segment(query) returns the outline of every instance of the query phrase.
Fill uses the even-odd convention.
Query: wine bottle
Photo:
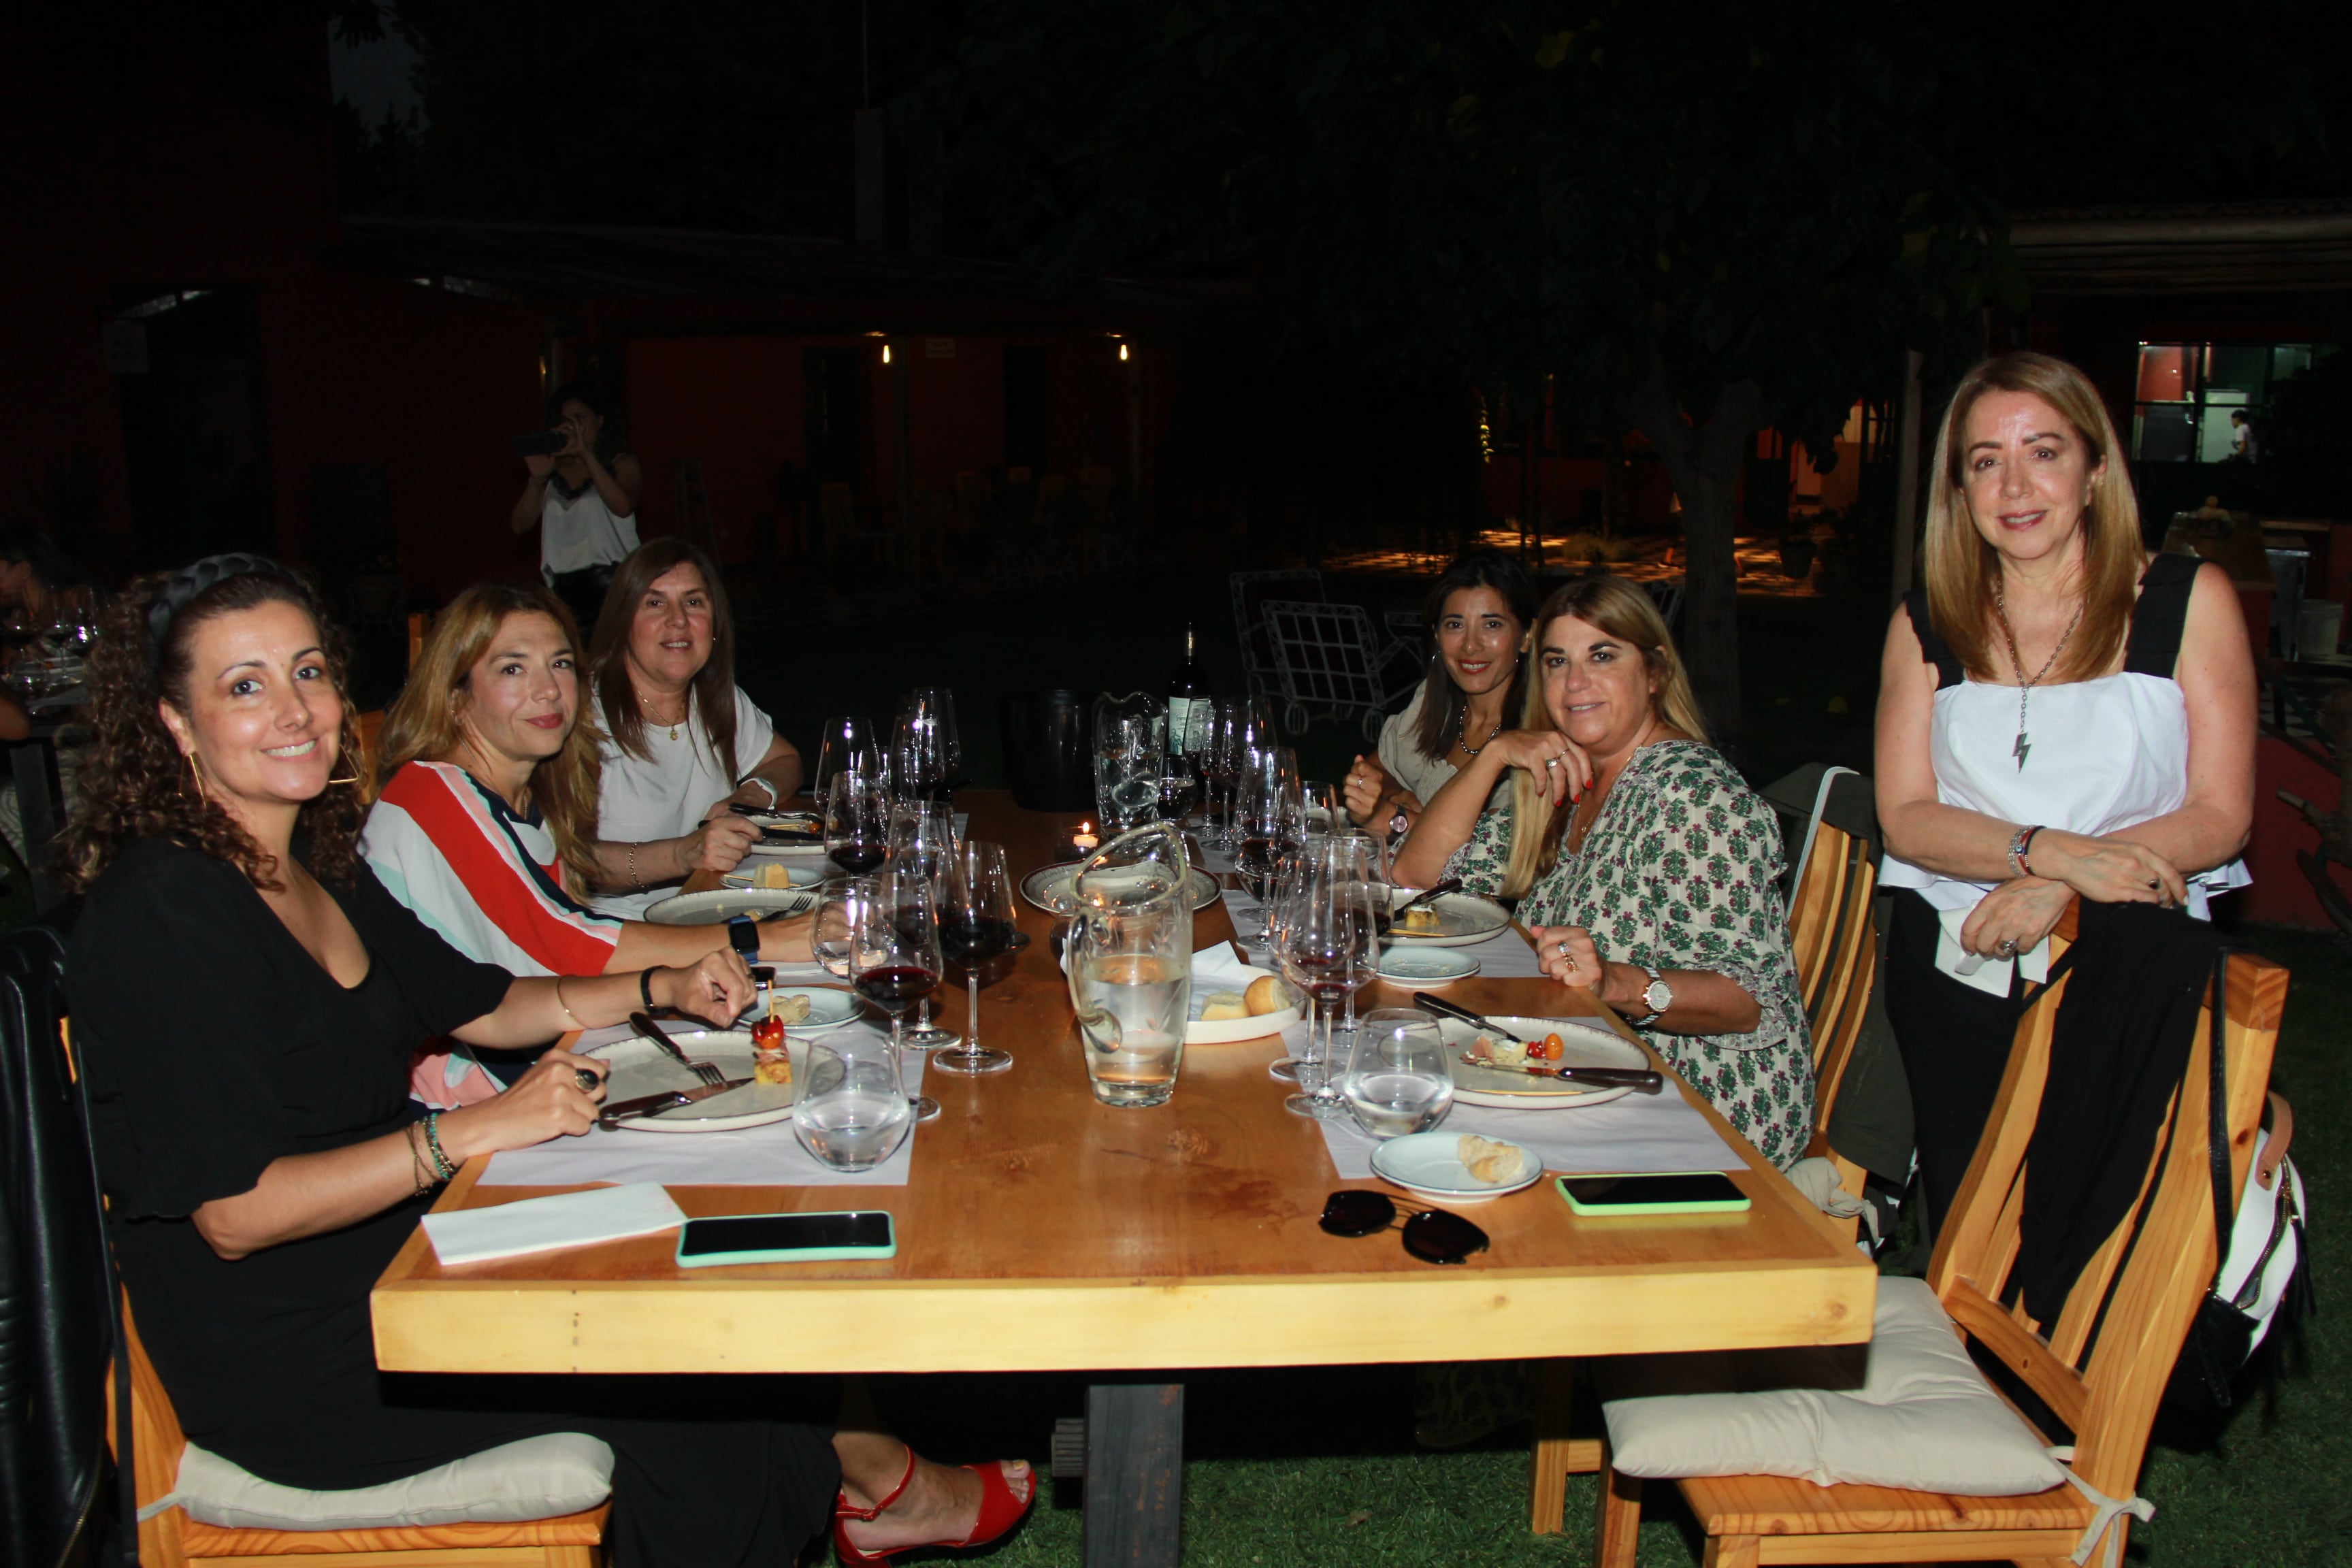
[[[1171,678],[1168,689],[1168,717],[1167,749],[1171,756],[1197,749],[1196,726],[1204,731],[1211,705],[1210,695],[1202,679],[1195,655],[1196,635],[1194,623],[1188,621],[1185,626],[1183,659]]]

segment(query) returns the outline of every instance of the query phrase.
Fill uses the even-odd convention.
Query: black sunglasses
[[[1412,1257],[1434,1264],[1459,1264],[1489,1247],[1489,1238],[1480,1227],[1456,1215],[1440,1209],[1420,1208],[1409,1212],[1401,1229],[1403,1247]],[[1400,1214],[1397,1203],[1383,1193],[1360,1190],[1345,1190],[1329,1194],[1318,1224],[1327,1234],[1352,1238],[1371,1236],[1389,1228]]]

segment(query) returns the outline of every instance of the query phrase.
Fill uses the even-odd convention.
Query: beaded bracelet
[[[412,1171],[415,1180],[413,1195],[421,1197],[430,1194],[437,1184],[426,1171],[423,1146],[419,1135],[421,1123],[411,1122],[404,1131],[412,1153]]]
[[[436,1110],[428,1113],[424,1121],[425,1138],[436,1171],[440,1181],[446,1182],[457,1173],[457,1166],[449,1161],[437,1136],[437,1122],[440,1112]]]
[[[2008,858],[2015,874],[2021,877],[2032,876],[2028,857],[2033,838],[2042,828],[2042,824],[2027,826],[2021,826],[2012,837],[2008,848]]]
[[[632,881],[641,893],[650,890],[638,871],[636,861],[636,851],[639,847],[638,842],[632,842],[627,846],[628,872]]]

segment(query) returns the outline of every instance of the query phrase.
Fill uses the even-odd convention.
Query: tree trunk
[[[1660,368],[1632,400],[1631,419],[1659,452],[1682,506],[1686,539],[1686,578],[1678,645],[1714,740],[1720,743],[1734,741],[1740,726],[1741,698],[1736,595],[1738,571],[1734,542],[1737,488],[1750,439],[1759,426],[1761,391],[1751,380],[1724,389],[1711,417],[1701,426],[1686,417],[1665,391]]]

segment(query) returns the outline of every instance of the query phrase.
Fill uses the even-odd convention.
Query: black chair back
[[[106,1376],[118,1338],[117,1301],[83,1098],[62,1046],[64,949],[56,931],[36,924],[0,939],[0,1562],[45,1568],[93,1562],[109,1536],[111,1469],[106,1438]]]

